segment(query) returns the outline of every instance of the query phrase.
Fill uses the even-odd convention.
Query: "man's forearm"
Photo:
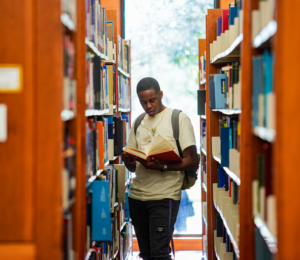
[[[136,170],[136,163],[132,164],[127,164],[125,161],[124,163],[127,169],[131,172],[135,172]]]
[[[184,158],[183,159],[183,160],[179,162],[168,163],[167,166],[167,171],[184,171],[193,170],[197,169],[199,165],[198,165],[194,162],[198,160],[193,160],[192,158],[188,157]]]

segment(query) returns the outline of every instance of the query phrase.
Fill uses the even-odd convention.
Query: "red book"
[[[226,30],[228,30],[228,22],[229,10],[223,10],[222,19],[222,33],[225,33]]]
[[[150,161],[153,157],[157,159],[161,162],[164,163],[168,163],[182,160],[182,158],[174,151],[175,149],[169,142],[158,134],[158,136],[154,139],[153,143],[149,135],[149,139],[145,138],[144,141],[145,142],[149,141],[150,144],[152,142],[152,144],[149,150],[148,154],[147,154],[140,150],[134,148],[128,147],[125,148],[124,151],[127,154],[132,157],[137,157],[142,159],[146,161]]]

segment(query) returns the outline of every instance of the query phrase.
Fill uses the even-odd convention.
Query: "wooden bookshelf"
[[[239,214],[240,234],[238,243],[231,241],[239,252],[239,259],[248,260],[255,259],[255,248],[256,238],[253,231],[255,227],[265,242],[268,249],[277,259],[290,259],[297,258],[297,246],[300,241],[296,238],[299,227],[295,215],[297,211],[294,207],[299,204],[296,200],[297,188],[296,165],[295,165],[297,150],[300,140],[296,131],[299,122],[295,117],[297,106],[296,83],[297,67],[294,62],[300,54],[296,46],[297,38],[293,32],[293,15],[297,16],[296,11],[300,4],[294,5],[276,1],[275,13],[273,18],[252,40],[252,11],[260,9],[260,0],[244,0],[243,7],[243,31],[242,38],[234,43],[232,49],[239,48],[239,59],[241,66],[241,80],[242,84],[241,101],[242,106],[239,111],[209,110],[208,104],[206,117],[207,125],[207,207],[208,259],[219,259],[214,249],[213,240],[213,231],[215,227],[215,212],[221,213],[217,206],[213,208],[212,191],[212,183],[216,182],[215,168],[222,161],[211,153],[211,137],[219,135],[217,123],[218,119],[217,115],[238,115],[240,119],[240,176],[231,171],[227,167],[223,167],[226,173],[239,187]],[[252,95],[253,89],[252,85],[253,59],[257,56],[262,56],[267,48],[274,56],[274,70],[273,74],[274,90],[276,96],[275,117],[276,121],[275,130],[264,126],[252,126]],[[276,231],[273,223],[269,222],[258,215],[254,215],[252,208],[252,182],[257,179],[257,156],[263,153],[266,146],[271,148],[272,154],[271,161],[273,169],[273,191],[271,195],[276,197],[276,213],[268,213],[276,216]],[[207,80],[210,75],[215,73],[223,64],[231,61],[225,59],[226,52],[220,54],[215,57],[210,57],[209,44],[215,41],[216,23],[216,18],[221,16],[220,10],[209,10],[206,19],[206,57],[211,62],[207,64]],[[292,119],[296,122],[293,128],[289,127]],[[289,90],[282,88],[283,84],[289,84]],[[277,234],[272,234],[271,230],[275,230]],[[207,90],[207,100],[210,95]]]
[[[20,2],[17,9],[14,2],[7,1],[1,2],[0,15],[0,22],[4,25],[1,31],[3,39],[0,44],[0,69],[11,68],[17,70],[21,76],[18,82],[20,89],[14,92],[5,92],[0,81],[0,104],[4,104],[7,109],[7,140],[0,143],[0,186],[3,198],[0,203],[0,208],[7,213],[0,217],[1,228],[0,233],[0,259],[22,259],[26,260],[45,259],[62,259],[63,253],[63,237],[64,213],[72,213],[72,247],[75,259],[83,259],[87,256],[86,247],[86,217],[87,204],[86,197],[88,186],[101,174],[102,169],[98,171],[86,181],[86,130],[85,126],[87,117],[105,115],[109,110],[86,110],[86,51],[90,52],[101,57],[102,61],[107,61],[108,57],[99,51],[92,42],[86,39],[86,13],[85,1],[81,0],[76,1],[76,14],[72,15],[62,11],[62,5],[61,0],[43,1],[38,0],[35,4],[28,2]],[[63,95],[64,61],[64,45],[65,35],[68,35],[75,48],[74,65],[74,78],[77,82],[76,95],[76,111],[62,108]],[[75,172],[76,186],[73,197],[64,206],[62,201],[63,191],[62,171],[64,167],[65,156],[62,149],[65,138],[65,128],[75,140]],[[115,115],[120,116],[117,105],[114,105]],[[119,12],[121,21],[120,7],[113,12]],[[122,113],[130,113],[131,107]],[[119,158],[114,158],[114,163],[118,162]],[[125,24],[120,24],[115,26],[119,28]],[[120,252],[115,252],[115,258]],[[129,258],[129,252],[124,258]]]
[[[229,48],[225,51],[221,53],[214,57],[213,58],[211,61],[211,63],[215,64],[232,62],[235,61],[239,61],[240,53],[240,49],[243,38],[243,34],[240,34],[235,40]]]

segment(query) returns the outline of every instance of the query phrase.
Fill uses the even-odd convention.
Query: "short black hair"
[[[140,80],[137,85],[137,94],[142,91],[148,90],[150,89],[154,89],[157,94],[160,90],[160,87],[158,81],[156,79],[149,77],[147,77]]]

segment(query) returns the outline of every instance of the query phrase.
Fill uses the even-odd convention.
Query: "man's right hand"
[[[123,152],[121,155],[122,160],[125,164],[130,165],[134,165],[135,167],[136,162],[136,158],[134,158],[130,156],[127,155],[126,152]]]

